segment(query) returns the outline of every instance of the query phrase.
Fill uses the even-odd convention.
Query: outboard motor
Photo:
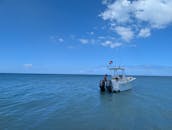
[[[99,84],[100,89],[103,93],[105,90],[105,81],[103,80],[101,80]]]
[[[111,80],[107,80],[106,83],[106,87],[109,92],[112,93],[113,89],[112,87],[112,83]]]

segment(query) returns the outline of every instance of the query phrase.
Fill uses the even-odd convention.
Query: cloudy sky
[[[11,0],[0,0],[0,72],[5,73],[9,72],[16,73],[47,73],[98,74],[102,74],[107,73],[106,67],[109,61],[112,60],[114,64],[127,67],[127,74],[152,75],[172,75],[172,4],[172,0],[90,0]]]

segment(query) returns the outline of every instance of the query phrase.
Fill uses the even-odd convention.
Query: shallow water
[[[133,83],[134,88],[128,91],[115,94],[101,93],[98,86],[100,80],[103,76],[85,75],[49,75],[15,74],[0,74],[0,130],[31,130],[29,129],[37,130],[72,130],[70,129],[79,130],[130,130],[172,130],[172,77],[147,77],[137,76],[135,81]]]

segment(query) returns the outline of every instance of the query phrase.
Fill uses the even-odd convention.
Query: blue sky
[[[127,68],[127,74],[153,75],[172,75],[172,51],[172,37],[171,39],[172,31],[172,0],[139,0],[135,1],[123,0],[102,0],[104,1],[96,0],[25,0],[0,0],[0,72],[25,73],[50,73],[95,74],[102,74],[107,73],[106,66],[110,60],[114,61],[113,63]]]

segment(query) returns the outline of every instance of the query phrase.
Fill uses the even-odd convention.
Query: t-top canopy
[[[113,68],[109,68],[109,70],[113,70],[117,71],[118,70],[126,70],[124,68],[118,67],[111,67]]]

